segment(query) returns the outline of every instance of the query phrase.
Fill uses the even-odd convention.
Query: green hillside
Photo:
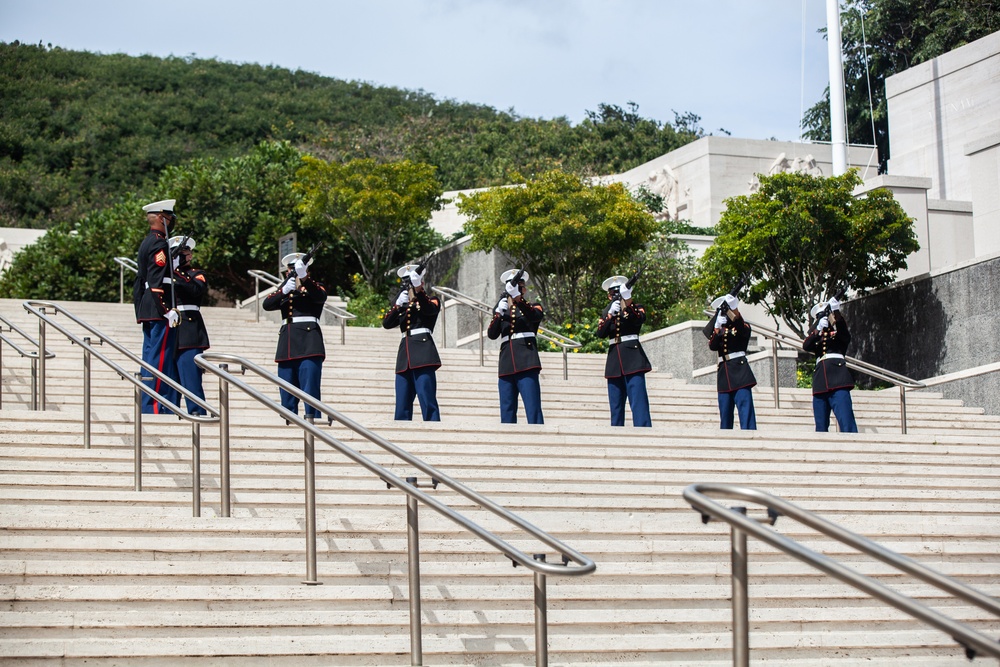
[[[585,174],[613,173],[635,166],[699,137],[698,116],[688,113],[667,122],[641,118],[635,105],[603,104],[575,126],[564,119],[526,119],[485,106],[438,99],[428,93],[334,79],[299,70],[189,58],[94,54],[13,42],[0,47],[0,226],[49,227],[60,221],[74,221],[129,194],[141,193],[157,181],[163,168],[197,158],[227,159],[246,154],[264,139],[288,140],[300,151],[335,161],[369,156],[381,161],[407,159],[433,164],[445,190],[505,183],[512,171],[530,174],[556,165]]]

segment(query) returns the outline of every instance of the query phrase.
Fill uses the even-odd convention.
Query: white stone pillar
[[[965,152],[970,161],[971,184],[973,207],[973,236],[976,257],[1000,252],[1000,131],[966,145]]]
[[[896,281],[906,278],[928,273],[932,266],[932,255],[931,238],[929,225],[927,191],[932,187],[932,178],[880,175],[869,179],[854,192],[855,196],[861,196],[877,188],[888,188],[907,214],[915,220],[914,229],[920,248],[907,258],[907,266],[896,275]]]

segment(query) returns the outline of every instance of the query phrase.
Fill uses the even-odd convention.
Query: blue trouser
[[[440,421],[439,407],[436,398],[436,375],[434,367],[409,370],[396,374],[395,387],[396,400],[395,415],[395,420],[412,420],[414,398],[419,397],[423,421]]]
[[[540,370],[536,369],[499,377],[498,381],[501,421],[503,423],[517,423],[517,407],[519,394],[523,402],[527,420],[529,424],[544,424],[541,406],[539,376]]]
[[[143,334],[143,342],[142,359],[161,373],[174,380],[178,380],[175,357],[176,351],[176,330],[169,327],[166,319],[142,322]],[[153,389],[165,399],[175,404],[179,401],[179,396],[177,391],[143,369],[141,369],[142,382]],[[145,414],[171,414],[173,413],[143,391],[141,399],[141,412]]]
[[[734,408],[738,411],[741,430],[756,430],[756,420],[751,388],[743,388],[732,392],[719,392],[718,399],[721,421],[720,429],[734,429]]]
[[[813,405],[814,419],[817,432],[829,432],[831,409],[837,419],[839,430],[846,433],[858,433],[858,428],[854,417],[852,400],[850,390],[846,389],[840,389],[813,396]]]
[[[205,395],[202,381],[204,370],[195,363],[194,358],[204,350],[198,349],[186,349],[178,351],[176,362],[179,380],[183,387],[201,399],[205,400]],[[188,398],[185,398],[188,413],[192,415],[205,415],[206,411]]]
[[[278,374],[279,378],[297,387],[307,394],[321,400],[322,357],[307,357],[307,358],[278,362]],[[299,399],[283,389],[279,389],[282,406],[292,412],[298,414]],[[307,403],[304,412],[306,418],[322,418],[322,413]]]
[[[627,376],[607,379],[612,426],[624,426],[626,397],[631,408],[633,426],[640,427],[651,427],[650,411],[645,379],[645,373],[635,373]]]

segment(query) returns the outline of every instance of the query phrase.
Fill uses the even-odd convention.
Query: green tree
[[[196,159],[164,171],[155,190],[177,199],[178,226],[175,234],[190,234],[196,241],[195,262],[209,274],[211,286],[229,298],[240,299],[253,294],[254,280],[246,273],[250,269],[262,269],[274,274],[278,264],[278,238],[292,232],[296,233],[300,251],[321,240],[325,245],[317,255],[312,269],[329,287],[349,285],[348,276],[356,267],[337,237],[303,225],[302,217],[297,208],[301,200],[293,185],[297,171],[303,164],[301,155],[288,141],[264,141],[245,155],[224,160]]]
[[[800,173],[782,173],[771,176],[760,176],[761,186],[757,193],[729,198],[719,222],[715,244],[707,250],[701,261],[702,275],[695,287],[702,294],[717,294],[728,290],[736,277],[747,271],[752,287],[740,296],[747,303],[764,304],[771,315],[782,319],[796,333],[804,336],[810,306],[847,286],[860,294],[892,283],[896,272],[905,266],[907,256],[920,248],[913,233],[913,222],[887,189],[876,189],[857,199],[852,192],[862,181],[855,169],[841,176],[824,178]]]
[[[381,164],[372,159],[358,159],[342,164],[305,156],[294,187],[303,196],[299,209],[304,215],[304,224],[309,228],[341,238],[355,255],[365,280],[380,292],[384,292],[390,281],[388,274],[397,262],[413,259],[412,253],[424,253],[436,246],[441,239],[430,230],[429,223],[431,212],[440,208],[442,190],[431,165],[406,161]],[[409,255],[401,258],[400,251]]]
[[[847,112],[848,136],[852,143],[876,144],[878,148],[880,171],[884,172],[890,154],[885,80],[890,76],[1000,30],[1000,0],[841,0],[841,20]],[[830,141],[829,87],[822,99],[805,112],[802,122],[805,138],[817,141]]]
[[[7,298],[61,300],[119,301],[119,269],[112,259],[117,256],[135,257],[137,249],[148,229],[141,206],[151,201],[131,194],[113,205],[88,214],[75,223],[59,222],[35,243],[25,247],[15,255],[13,265],[0,278],[0,297]],[[125,299],[131,300],[132,274],[125,272]]]
[[[473,237],[467,249],[471,251],[502,251],[527,270],[555,320],[566,319],[575,321],[580,309],[591,302],[596,285],[616,266],[644,246],[656,229],[654,218],[620,183],[594,185],[576,175],[552,169],[518,186],[493,188],[460,199],[458,209],[469,218],[463,229]]]
[[[638,105],[629,101],[627,110],[612,104],[600,104],[597,111],[586,111],[587,118],[573,130],[577,145],[567,160],[567,167],[576,172],[597,175],[623,172],[704,136],[704,132],[699,125],[700,117],[694,114],[675,114],[675,124],[671,124],[641,117],[638,113]]]

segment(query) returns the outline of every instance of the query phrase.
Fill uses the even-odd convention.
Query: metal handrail
[[[444,320],[446,297],[451,298],[461,304],[479,312],[479,332],[480,362],[481,366],[485,365],[485,360],[483,331],[485,330],[484,315],[488,315],[492,318],[494,311],[492,307],[472,297],[453,289],[442,286],[432,286],[430,289],[442,296],[441,308],[442,320]],[[580,348],[582,344],[558,333],[539,326],[536,336],[549,341],[561,348],[563,359],[563,379],[568,381],[568,350]],[[446,346],[446,337],[442,345]],[[441,329],[445,329],[443,321]]]
[[[3,369],[2,356],[2,343],[5,342],[9,345],[23,358],[31,358],[31,387],[30,410],[38,410],[38,363],[39,353],[37,349],[33,351],[26,351],[12,339],[3,334],[2,326],[0,326],[0,408],[2,408],[2,373]],[[38,349],[39,343],[17,325],[0,314],[0,325],[6,325],[9,333],[16,333]],[[56,355],[46,349],[45,354],[46,359],[54,358]]]
[[[907,434],[906,391],[925,388],[924,383],[867,362],[845,355],[844,360],[849,369],[858,371],[880,380],[890,383],[899,388],[901,434]],[[783,345],[808,354],[803,346],[803,340],[749,320],[745,320],[751,327],[754,332],[758,332],[772,341],[772,364],[774,375],[773,387],[774,391],[774,408],[780,407],[778,372],[778,346]],[[705,310],[705,314],[713,316],[715,311]]]
[[[596,570],[596,563],[535,526],[397,446],[256,364],[236,355],[206,352],[195,357],[196,364],[220,378],[220,440],[224,453],[229,449],[228,385],[234,386],[304,431],[306,472],[307,584],[317,584],[316,559],[315,473],[314,442],[319,439],[381,479],[391,488],[395,488],[407,494],[407,510],[409,547],[411,654],[412,665],[423,665],[422,659],[417,502],[421,502],[495,548],[517,565],[522,565],[534,572],[536,666],[548,665],[546,575],[583,576]],[[312,419],[302,418],[231,374],[228,369],[229,364],[237,365],[289,393],[328,417],[328,424],[338,422],[429,477],[432,488],[443,485],[515,526],[556,551],[562,560],[561,564],[546,563],[544,554],[528,555],[421,490],[415,478],[402,479],[316,426]],[[223,496],[223,515],[229,516],[229,482],[227,454],[222,460],[220,478]]]
[[[251,269],[246,272],[255,279],[255,287],[253,299],[255,303],[256,321],[260,321],[260,303],[261,299],[259,285],[260,281],[262,280],[274,287],[281,285],[283,281],[279,278],[263,270]],[[324,303],[323,308],[324,311],[339,319],[341,331],[341,345],[346,344],[346,321],[356,319],[357,316],[340,307],[328,303]],[[241,305],[245,305],[249,299],[243,301]]]
[[[1000,617],[1000,601],[956,580],[797,506],[781,498],[753,488],[724,484],[701,484],[689,485],[683,492],[684,499],[702,514],[703,524],[714,518],[730,524],[732,544],[733,660],[734,667],[749,667],[749,633],[747,575],[747,533],[770,545],[911,616],[946,633],[962,645],[970,659],[978,652],[1000,659],[1000,642],[993,639],[889,587],[795,541],[763,526],[757,520],[746,517],[746,507],[726,508],[705,494],[762,505],[768,509],[768,523],[773,525],[779,516],[786,516],[831,538],[856,549],[955,597]]]
[[[112,258],[114,259],[112,260],[120,266],[120,303],[124,304],[124,272],[126,268],[136,274],[138,273],[138,266],[136,261],[130,258],[122,256]]]
[[[925,388],[929,388],[939,386],[953,382],[981,376],[1000,371],[1000,362],[994,362],[994,363],[982,365],[964,370],[924,379],[921,382]]]
[[[221,416],[220,411],[98,330],[55,303],[44,301],[25,301],[23,305],[26,311],[39,318],[39,339],[44,346],[46,324],[51,326],[84,350],[83,398],[84,446],[89,450],[91,442],[90,377],[91,357],[95,357],[134,386],[134,418],[135,426],[134,449],[134,482],[136,491],[142,491],[142,428],[141,395],[145,393],[174,412],[178,418],[192,423],[192,504],[194,517],[200,516],[200,424],[205,423],[217,423]],[[164,397],[141,380],[141,373],[131,373],[95,349],[89,336],[80,338],[48,317],[45,312],[49,307],[57,314],[61,314],[94,336],[100,345],[107,344],[120,353],[178,392],[180,396],[197,405],[211,415],[192,415]],[[41,362],[39,372],[39,395],[44,411],[45,365]]]

